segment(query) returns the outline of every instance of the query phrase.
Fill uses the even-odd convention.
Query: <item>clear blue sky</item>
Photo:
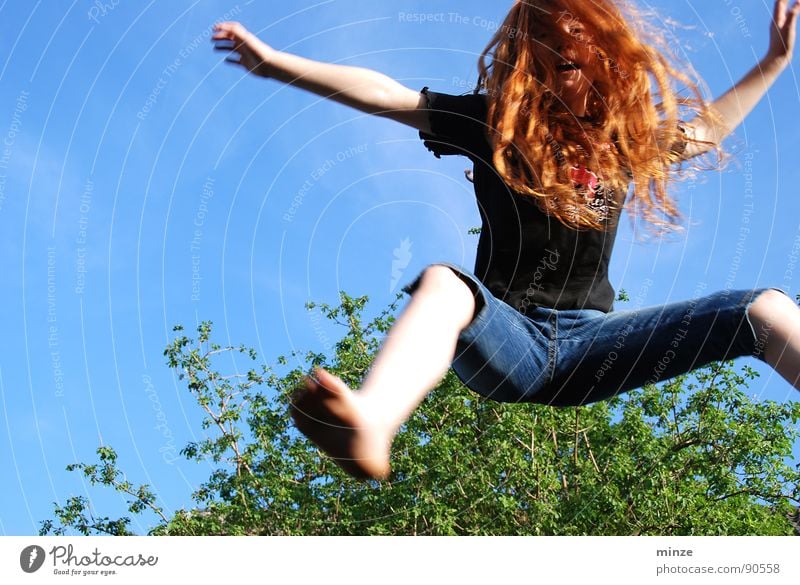
[[[120,497],[87,486],[64,466],[75,461],[92,461],[100,440],[115,447],[132,482],[151,484],[168,512],[188,503],[188,494],[209,474],[210,466],[184,463],[176,451],[199,435],[197,408],[185,388],[166,367],[162,353],[174,325],[214,320],[219,341],[254,346],[267,363],[292,350],[328,351],[341,332],[304,310],[306,300],[335,303],[339,290],[371,297],[370,315],[385,307],[401,287],[432,262],[446,260],[472,269],[477,239],[466,231],[480,224],[470,185],[462,178],[467,158],[434,159],[409,127],[367,116],[275,82],[247,77],[210,49],[210,24],[221,18],[239,19],[274,47],[312,58],[374,68],[412,87],[461,94],[474,85],[476,59],[512,2],[452,2],[337,0],[282,3],[239,0],[119,2],[0,0],[0,270],[5,280],[0,290],[0,467],[4,479],[0,534],[33,534],[52,511],[52,503],[78,494],[90,497],[101,515],[120,513]],[[798,85],[791,69],[726,145],[737,157],[729,169],[680,188],[680,204],[691,222],[685,234],[665,244],[635,243],[629,228],[622,228],[612,268],[612,282],[635,296],[646,277],[655,281],[644,300],[653,304],[689,298],[697,291],[774,286],[799,292],[800,266],[793,258],[800,246]],[[686,26],[673,29],[690,49],[687,55],[717,96],[755,64],[766,48],[771,1],[722,2],[658,0],[651,5]],[[761,399],[796,400],[793,389],[752,359],[763,375],[751,389]],[[397,279],[392,270],[396,249],[410,260]],[[410,22],[405,13],[441,15],[429,23]]]

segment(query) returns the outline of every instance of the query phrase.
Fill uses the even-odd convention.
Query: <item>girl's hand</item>
[[[787,5],[790,0],[776,0],[773,18],[771,26],[770,42],[767,57],[769,59],[773,59],[784,65],[788,64],[792,57],[796,38],[796,24],[798,16],[800,13],[800,0],[795,0],[793,5],[790,10]]]
[[[215,50],[234,52],[225,61],[243,66],[249,71],[260,76],[269,77],[269,57],[276,51],[259,39],[238,22],[223,22],[214,27],[215,33],[212,38],[215,42]]]

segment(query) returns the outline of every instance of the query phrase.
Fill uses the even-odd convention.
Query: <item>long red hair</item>
[[[624,0],[517,0],[479,59],[478,89],[488,93],[488,118],[494,165],[505,182],[515,191],[531,198],[547,213],[576,229],[603,229],[604,224],[597,210],[586,204],[587,193],[575,187],[571,171],[574,165],[584,165],[602,177],[606,185],[625,191],[631,181],[634,186],[629,201],[639,215],[655,226],[666,227],[677,225],[680,214],[666,187],[675,179],[681,152],[671,146],[689,142],[679,127],[680,118],[690,111],[711,120],[713,112],[701,96],[699,77],[673,57],[661,33],[660,37],[630,3]],[[585,118],[579,119],[569,111],[555,90],[561,79],[558,67],[565,60],[553,47],[565,46],[582,52],[587,62],[582,64],[593,80]],[[542,34],[550,39],[548,44],[541,43]],[[678,92],[688,90],[688,97],[681,97]]]

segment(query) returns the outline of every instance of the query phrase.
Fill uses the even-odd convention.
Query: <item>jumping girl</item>
[[[387,478],[392,438],[414,409],[451,367],[466,386],[490,400],[580,406],[687,372],[710,362],[751,355],[767,362],[795,387],[800,389],[800,308],[779,289],[728,290],[699,299],[631,311],[612,311],[614,291],[608,280],[608,268],[620,213],[624,207],[658,229],[678,224],[679,213],[667,190],[680,162],[715,149],[740,124],[791,60],[800,1],[776,0],[766,57],[727,93],[712,103],[702,101],[697,79],[678,66],[628,2],[620,0],[517,0],[480,58],[478,87],[474,94],[459,96],[409,88],[368,69],[316,62],[272,49],[236,22],[216,26],[217,49],[234,52],[229,59],[258,75],[289,83],[360,110],[413,126],[435,156],[461,154],[474,162],[473,181],[483,223],[474,274],[447,262],[430,265],[403,290],[412,296],[391,329],[360,389],[354,392],[337,377],[318,367],[294,396],[291,412],[299,429],[355,478]],[[690,100],[678,96],[678,88],[689,88]]]

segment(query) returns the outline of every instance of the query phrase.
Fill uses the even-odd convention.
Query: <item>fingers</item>
[[[778,28],[782,28],[786,24],[787,20],[794,21],[800,12],[800,0],[795,0],[789,9],[788,4],[790,0],[777,0],[775,6],[773,18],[775,23]]]
[[[775,28],[781,35],[785,35],[787,32],[791,34],[796,24],[798,15],[800,14],[800,0],[792,0],[789,7],[790,0],[776,0],[773,18],[773,23]]]
[[[225,59],[226,62],[244,67],[249,71],[266,77],[264,72],[258,71],[264,60],[263,55],[271,49],[238,22],[223,22],[215,25],[212,40],[215,44],[213,49],[230,53]]]
[[[239,22],[223,22],[215,25],[214,27],[215,33],[212,38],[215,40],[221,40],[225,39],[234,40],[242,40],[247,36],[248,32],[246,28]]]
[[[794,27],[797,20],[798,14],[800,14],[800,0],[796,0],[792,7],[788,10],[787,15],[785,26],[789,27],[790,29]]]
[[[242,65],[242,56],[239,50],[243,45],[248,32],[244,26],[237,22],[223,22],[215,25],[214,28],[215,34],[211,37],[215,43],[214,50],[219,51],[223,51],[231,53],[225,59],[226,62],[238,65]]]
[[[783,25],[786,29],[787,33],[793,38],[794,34],[794,29],[796,26],[797,20],[800,13],[800,0],[795,0],[793,4],[786,14],[786,19]]]
[[[785,20],[787,3],[788,0],[777,0],[775,4],[773,18],[776,26],[780,28]]]

